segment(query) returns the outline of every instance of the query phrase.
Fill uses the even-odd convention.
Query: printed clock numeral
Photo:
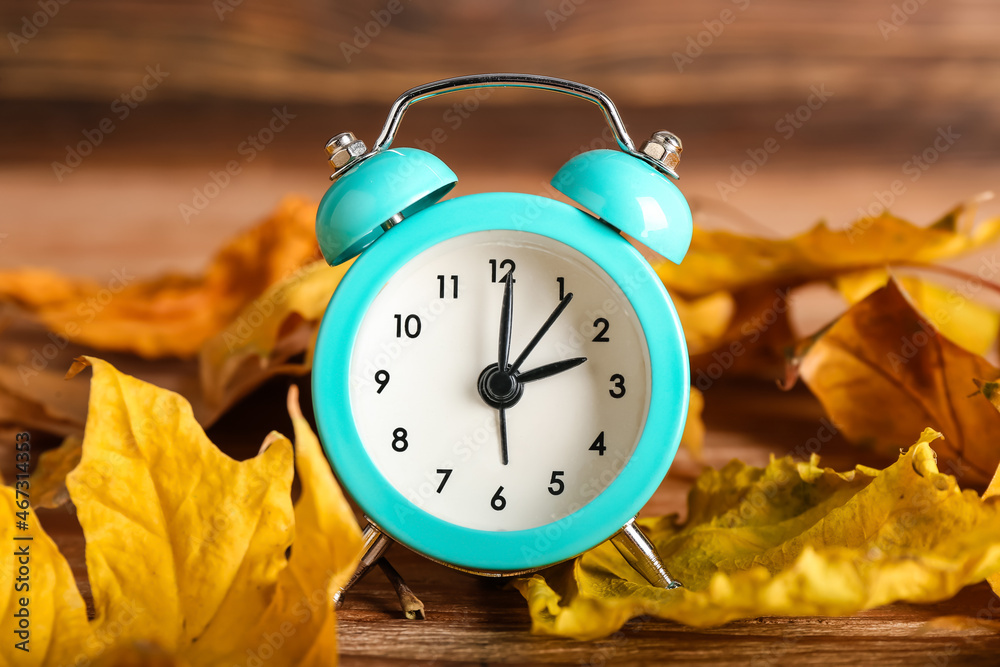
[[[459,296],[459,279],[458,275],[450,275],[451,289],[451,298],[457,299]],[[439,298],[444,299],[447,293],[446,286],[446,275],[438,275],[437,277],[439,284]]]
[[[610,376],[610,382],[614,383],[613,388],[608,391],[611,397],[618,399],[623,397],[626,394],[625,379],[623,375],[617,373]]]
[[[605,443],[605,432],[602,430],[595,440],[589,448],[589,451],[597,451],[600,456],[604,456],[606,448]]]
[[[387,385],[390,379],[390,375],[385,369],[379,370],[375,373],[374,378],[375,382],[380,385],[376,391],[376,393],[380,395]]]
[[[495,259],[490,259],[489,262],[491,266],[491,281],[494,283],[501,282],[505,282],[509,274],[511,277],[511,283],[516,282],[516,279],[512,275],[516,267],[516,265],[514,261],[510,259],[504,259],[499,261]],[[501,271],[507,267],[508,272],[498,278],[498,267]]]
[[[398,426],[393,432],[392,447],[394,451],[401,452],[406,451],[409,444],[407,440],[407,429]]]
[[[444,475],[436,491],[436,493],[440,494],[445,486],[453,471],[453,469],[438,469],[435,471],[439,474]]]
[[[609,329],[609,321],[604,318],[597,318],[594,322],[593,326],[599,330],[593,339],[593,342],[609,342],[610,340],[606,335]]]
[[[501,495],[504,488],[501,485],[491,499],[491,507],[496,511],[502,511],[506,507],[507,503],[506,499]]]
[[[405,320],[401,314],[395,314],[394,316],[396,323],[396,337],[401,338],[404,334],[409,338],[415,338],[419,336],[421,332],[421,320],[417,314],[406,315]]]
[[[552,495],[556,496],[562,494],[565,488],[565,482],[558,478],[566,473],[563,471],[553,471],[551,477],[548,492]]]

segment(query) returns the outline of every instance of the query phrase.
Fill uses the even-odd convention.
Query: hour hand
[[[587,357],[576,357],[555,362],[538,367],[524,372],[517,375],[517,381],[524,383],[546,378],[573,368],[587,361]]]

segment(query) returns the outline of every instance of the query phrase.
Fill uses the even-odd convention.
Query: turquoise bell
[[[675,263],[680,263],[689,248],[693,231],[692,217],[689,206],[678,188],[665,176],[645,161],[622,151],[601,149],[585,152],[572,158],[556,173],[551,182],[555,188],[598,217]]]
[[[353,167],[332,184],[320,202],[316,219],[316,234],[322,254],[330,265],[336,266],[356,256],[377,239],[395,222],[411,215],[439,201],[455,186],[458,177],[439,158],[422,150],[410,148],[382,150]]]

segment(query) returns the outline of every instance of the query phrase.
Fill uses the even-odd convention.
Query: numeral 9
[[[379,384],[379,388],[377,390],[376,394],[381,394],[384,389],[387,385],[390,379],[389,373],[385,370],[380,370],[375,373],[374,378],[375,382]]]

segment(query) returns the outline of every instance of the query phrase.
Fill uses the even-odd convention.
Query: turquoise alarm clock
[[[685,338],[675,308],[652,267],[623,233],[672,261],[680,263],[691,241],[692,221],[688,204],[673,182],[682,144],[672,133],[658,132],[637,151],[612,101],[599,90],[571,81],[527,74],[487,74],[448,79],[413,88],[397,99],[372,150],[347,132],[327,143],[335,181],[319,204],[316,230],[323,256],[334,266],[356,257],[327,306],[316,343],[313,373],[314,407],[321,440],[338,480],[366,514],[365,551],[357,572],[344,591],[374,565],[393,541],[456,569],[493,577],[525,573],[567,560],[610,538],[629,563],[654,586],[677,587],[633,518],[658,487],[673,460],[686,421],[690,378]],[[481,193],[443,200],[458,179],[438,157],[418,149],[391,146],[408,105],[443,93],[484,87],[527,87],[584,98],[600,106],[621,150],[594,150],[574,156],[551,180],[554,187],[580,207],[545,197],[518,193]]]

